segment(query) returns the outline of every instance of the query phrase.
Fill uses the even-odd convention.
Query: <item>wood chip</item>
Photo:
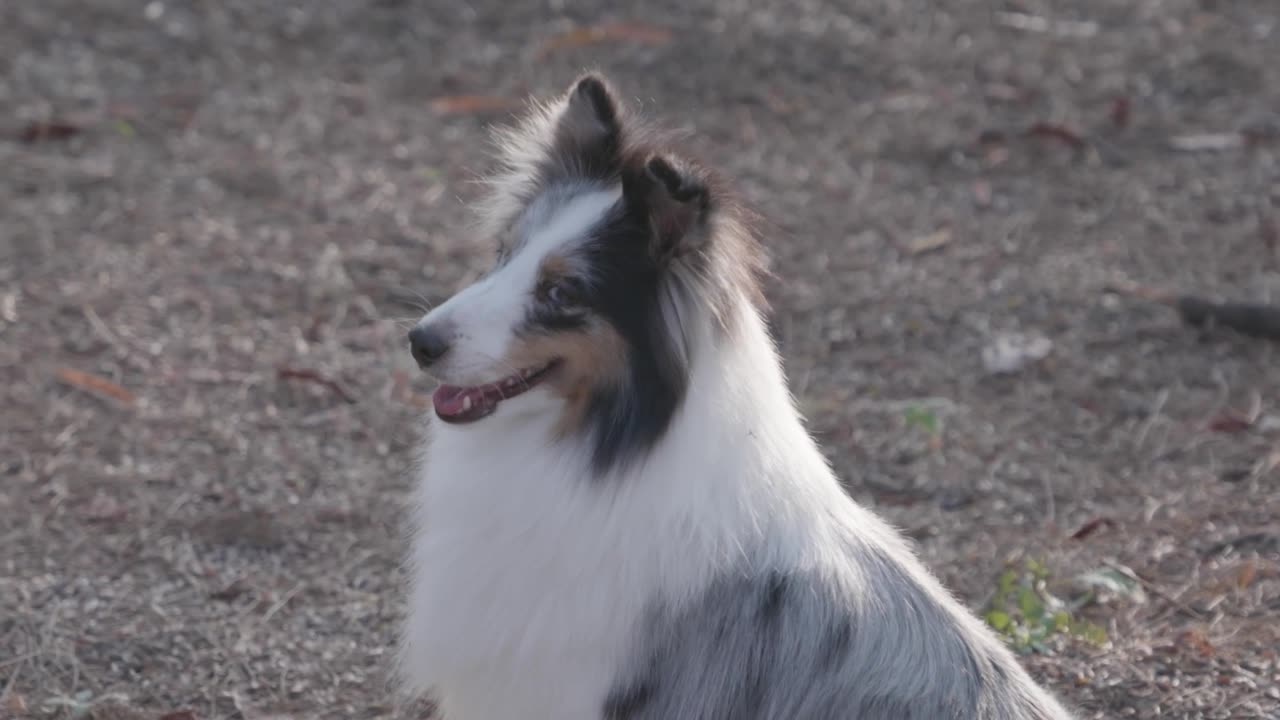
[[[947,245],[952,240],[952,231],[948,228],[942,228],[932,233],[912,239],[907,245],[908,252],[912,255],[920,255],[935,251]]]

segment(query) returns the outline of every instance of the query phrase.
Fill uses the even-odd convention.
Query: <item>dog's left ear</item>
[[[556,124],[552,151],[561,167],[589,177],[607,177],[617,170],[622,142],[622,124],[620,107],[606,81],[600,75],[590,74],[579,79],[569,92],[564,109]]]
[[[677,159],[661,155],[653,155],[646,161],[642,172],[623,176],[623,196],[639,211],[647,216],[651,234],[651,254],[661,265],[693,252],[702,250],[708,238],[707,221],[710,209],[710,194],[706,181],[697,172]]]

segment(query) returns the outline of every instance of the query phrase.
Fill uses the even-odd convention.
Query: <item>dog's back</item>
[[[915,571],[915,562],[900,550],[869,545],[863,536],[845,538],[845,562],[825,568],[760,568],[726,576],[712,583],[703,596],[678,611],[656,609],[639,635],[643,638],[632,674],[611,693],[604,716],[616,720],[657,720],[663,718],[748,719],[770,720],[786,718],[881,720],[1061,720],[1068,716],[1055,700],[1036,686],[1004,647],[993,641],[927,577]]]

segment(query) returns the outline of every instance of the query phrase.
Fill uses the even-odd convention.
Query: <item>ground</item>
[[[1052,11],[1047,0],[775,2],[657,0],[630,12],[592,1],[430,3],[407,0],[14,2],[0,4],[0,551],[0,716],[117,718],[407,718],[386,681],[401,605],[404,506],[428,382],[412,370],[402,322],[462,285],[487,263],[489,246],[466,230],[473,177],[486,168],[486,126],[505,121],[527,95],[560,91],[585,67],[604,69],[636,107],[692,132],[690,146],[728,174],[771,223],[773,320],[797,398],[850,492],[911,534],[925,560],[974,611],[986,610],[1006,562],[1041,561],[1054,594],[1074,598],[1073,577],[1100,569],[1131,583],[1077,612],[1106,631],[1104,643],[1059,635],[1025,661],[1085,717],[1280,718],[1280,346],[1220,329],[1186,328],[1168,306],[1103,291],[1117,279],[1215,298],[1268,302],[1280,294],[1280,11],[1273,0],[1081,0]],[[987,372],[981,354],[1001,332],[1038,334],[1053,342],[1049,356],[1006,375]]]

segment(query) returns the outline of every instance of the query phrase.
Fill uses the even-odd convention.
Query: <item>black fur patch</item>
[[[655,156],[646,162],[646,170],[649,175],[663,184],[664,188],[674,200],[682,203],[696,201],[705,202],[707,193],[706,188],[697,179],[679,171],[671,163],[669,159],[659,156]]]
[[[648,227],[645,219],[622,203],[597,229],[594,235],[581,249],[593,281],[586,302],[592,311],[609,322],[626,343],[628,351],[628,379],[623,385],[596,389],[588,402],[588,422],[594,435],[593,466],[599,475],[650,450],[665,434],[686,392],[688,368],[681,362],[674,329],[665,326],[660,296],[665,290],[663,274],[650,255]]]
[[[825,671],[837,666],[851,644],[853,629],[849,618],[842,618],[835,623],[834,627],[830,628],[818,654],[818,671]]]
[[[605,81],[597,75],[587,75],[579,80],[574,91],[577,98],[585,100],[590,103],[592,109],[599,122],[613,134],[620,132],[620,126],[617,108]]]
[[[759,610],[761,620],[767,623],[775,621],[780,615],[785,599],[789,584],[789,579],[780,573],[774,572],[769,575]]]
[[[604,707],[604,720],[628,720],[636,716],[652,701],[654,694],[654,688],[651,683],[645,682],[629,686],[623,689],[614,691],[607,697]]]

